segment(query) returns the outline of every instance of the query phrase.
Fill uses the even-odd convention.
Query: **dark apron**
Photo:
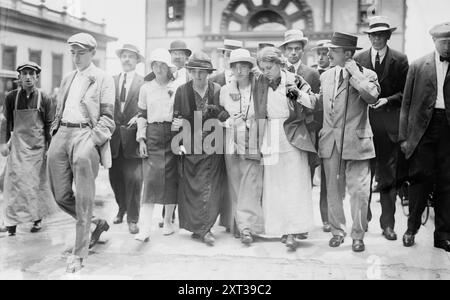
[[[12,226],[22,223],[40,220],[44,217],[56,211],[57,207],[49,187],[46,171],[46,155],[47,149],[44,126],[40,110],[42,98],[41,92],[38,90],[38,101],[36,109],[31,109],[17,110],[18,100],[21,90],[19,90],[15,99],[14,120],[14,129],[10,141],[10,153],[8,157],[6,168],[4,188],[5,206],[5,225]]]

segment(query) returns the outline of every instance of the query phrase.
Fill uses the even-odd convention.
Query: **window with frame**
[[[167,0],[166,5],[167,3],[166,16],[166,24],[167,30],[177,30],[182,29],[184,28],[185,10],[185,0]]]
[[[29,53],[29,60],[32,62],[34,62],[41,66],[41,63],[42,51],[38,50],[31,50],[30,48]]]
[[[376,10],[377,2],[376,0],[358,0],[358,18],[359,18],[358,22],[359,24],[364,26],[369,24],[369,22],[368,18],[376,14]]]
[[[63,77],[63,54],[53,54],[52,57],[52,90],[56,89],[54,88],[59,88]]]
[[[16,70],[16,66],[17,62],[16,63],[17,55],[17,47],[13,46],[7,46],[3,45],[2,48],[2,67],[3,69],[12,71]]]

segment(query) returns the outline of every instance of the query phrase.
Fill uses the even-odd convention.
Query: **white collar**
[[[90,74],[94,67],[94,65],[92,62],[87,68],[82,71],[78,70],[77,70],[79,74],[86,76],[88,76]]]
[[[297,71],[301,65],[302,64],[302,60],[301,59],[295,64],[290,64],[290,66],[294,66],[295,70],[296,73]]]
[[[127,76],[127,80],[129,80],[133,78],[134,78],[136,72],[134,71],[136,70],[133,70],[129,72],[122,72],[121,75],[123,79],[124,74],[128,75]]]
[[[372,57],[376,57],[376,54],[379,53],[380,58],[386,57],[385,56],[387,52],[387,44],[383,49],[379,50],[377,50],[372,47],[371,49]]]

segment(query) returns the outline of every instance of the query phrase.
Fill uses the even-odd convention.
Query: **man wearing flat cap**
[[[413,62],[410,66],[406,81],[400,117],[399,140],[403,151],[409,164],[409,209],[408,228],[403,237],[403,246],[410,247],[415,244],[415,236],[421,226],[421,216],[427,204],[428,194],[434,190],[435,209],[435,221],[434,246],[450,253],[450,70],[449,66],[450,58],[450,21],[436,26],[429,30],[435,45],[435,51]]]
[[[375,174],[375,168],[377,172],[378,188],[380,192],[380,199],[382,211],[380,219],[380,224],[384,237],[389,240],[396,240],[397,236],[394,230],[397,192],[396,186],[401,177],[399,163],[404,160],[398,142],[398,130],[401,104],[403,97],[403,92],[409,67],[407,56],[389,47],[388,42],[396,28],[391,26],[389,18],[382,16],[376,16],[369,19],[370,23],[367,31],[372,47],[358,54],[355,58],[362,66],[376,72],[381,88],[381,92],[377,103],[371,106],[369,116],[372,129],[374,133],[374,141],[376,152],[376,157],[372,162],[372,178]]]
[[[302,31],[294,29],[286,31],[285,36],[285,40],[279,47],[283,52],[288,61],[288,71],[295,74],[299,75],[304,78],[311,87],[311,88],[314,93],[318,93],[320,89],[320,76],[317,70],[309,67],[302,62],[302,57],[306,46],[309,40],[304,35]]]
[[[34,222],[30,232],[35,233],[42,229],[41,224],[42,219],[57,210],[51,193],[46,170],[46,160],[48,145],[51,139],[50,129],[54,116],[51,99],[36,87],[41,70],[40,66],[33,62],[27,62],[18,66],[19,79],[20,87],[6,95],[0,134],[0,151],[2,155],[8,157],[6,166],[4,188],[4,221],[10,236],[15,236],[17,224]]]
[[[111,155],[110,140],[115,128],[114,120],[115,88],[113,78],[95,66],[91,61],[96,53],[97,44],[95,38],[85,33],[78,33],[69,38],[68,43],[76,70],[68,74],[62,81],[57,101],[56,115],[51,130],[53,136],[48,155],[48,170],[52,191],[55,199],[60,208],[76,219],[76,234],[75,243],[72,253],[68,260],[67,272],[71,273],[79,271],[82,267],[83,260],[87,258],[89,250],[96,244],[103,232],[109,229],[108,223],[104,220],[93,218],[93,210],[95,194],[95,180],[98,174],[100,161],[105,168],[111,168]],[[71,189],[74,182],[77,188],[75,192]],[[93,231],[90,235],[91,226]]]
[[[330,51],[329,55],[331,62],[335,67],[321,74],[321,91],[316,100],[316,109],[323,110],[323,127],[319,135],[319,154],[322,159],[326,177],[327,189],[328,213],[332,236],[329,247],[339,247],[344,241],[346,235],[345,228],[346,220],[343,207],[343,203],[346,186],[350,195],[351,214],[353,221],[351,236],[353,240],[352,248],[355,253],[365,251],[365,246],[363,241],[367,224],[367,218],[370,184],[370,160],[375,157],[375,150],[373,142],[373,135],[368,116],[369,106],[377,102],[380,91],[376,73],[357,64],[353,59],[355,51],[361,49],[357,45],[358,37],[335,31],[329,46]]]
[[[218,84],[222,87],[231,81],[232,76],[232,72],[229,66],[230,55],[232,51],[238,49],[243,48],[243,41],[225,39],[224,42],[224,46],[220,48],[217,49],[222,52],[224,60],[224,64],[225,68],[224,71],[218,73],[212,76],[211,76],[210,80]]]
[[[110,181],[119,209],[118,213],[113,222],[115,224],[122,224],[125,213],[127,216],[127,221],[130,234],[137,234],[139,231],[138,226],[142,184],[142,160],[139,155],[138,143],[136,141],[136,126],[134,117],[138,114],[138,102],[140,89],[144,82],[144,78],[136,73],[136,65],[145,61],[145,59],[136,45],[126,44],[115,52],[120,60],[123,72],[114,77],[116,92],[114,119],[116,126],[114,133],[111,140],[112,166],[109,172]]]

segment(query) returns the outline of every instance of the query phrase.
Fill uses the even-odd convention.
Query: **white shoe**
[[[136,235],[135,238],[136,241],[139,241],[143,243],[148,243],[150,240],[149,234],[141,233],[140,233]]]
[[[175,231],[172,224],[164,224],[163,231],[163,235],[165,236],[169,236],[175,233]]]

